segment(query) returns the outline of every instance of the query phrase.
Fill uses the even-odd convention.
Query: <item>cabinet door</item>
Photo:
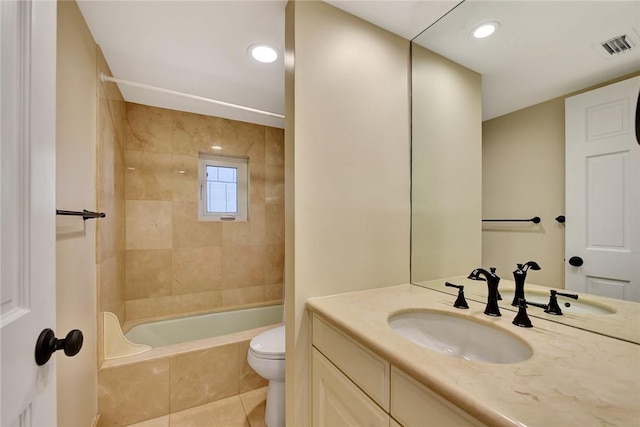
[[[385,360],[343,334],[316,316],[313,316],[313,345],[345,375],[379,405],[383,409],[388,412],[389,406],[389,380],[390,364]]]
[[[345,376],[327,359],[317,350],[313,347],[312,366],[312,380],[313,386],[312,395],[313,399],[312,418],[314,427],[348,427],[352,426],[371,427],[390,427],[390,417]]]
[[[443,426],[452,427],[478,427],[484,425],[435,393],[394,367],[391,368],[391,415],[402,425],[406,427],[439,427]]]

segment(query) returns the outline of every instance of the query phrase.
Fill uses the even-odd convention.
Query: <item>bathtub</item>
[[[267,382],[252,370],[246,361],[250,340],[257,335],[283,322],[283,305],[275,305],[151,322],[134,326],[125,335],[131,342],[152,346],[150,350],[139,354],[106,360],[101,365],[98,372],[98,402],[103,427],[128,425],[159,417],[267,386]]]
[[[155,347],[177,344],[208,338],[216,337],[254,329],[269,325],[273,325],[283,322],[283,309],[282,305],[269,306],[252,308],[165,320],[155,321],[134,326],[125,335],[128,340],[137,344],[144,344]]]

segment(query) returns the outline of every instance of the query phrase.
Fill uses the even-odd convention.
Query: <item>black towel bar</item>
[[[56,211],[56,215],[73,216],[82,216],[84,220],[96,218],[106,218],[106,213],[87,211],[89,210],[77,211],[57,210]]]
[[[537,216],[529,219],[482,219],[483,222],[532,222],[536,224],[540,223],[541,222],[541,218]]]

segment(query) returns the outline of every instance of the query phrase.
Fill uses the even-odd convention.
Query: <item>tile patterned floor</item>
[[[264,416],[267,388],[262,388],[179,412],[128,426],[129,427],[265,427]]]

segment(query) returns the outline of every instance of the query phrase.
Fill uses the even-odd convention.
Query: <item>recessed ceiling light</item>
[[[472,33],[475,38],[485,38],[489,36],[495,32],[499,27],[499,23],[494,21],[495,22],[488,22],[481,24],[473,29]]]
[[[249,47],[248,51],[253,58],[259,62],[268,63],[274,62],[278,57],[278,53],[276,49],[268,45],[264,44],[254,44]]]

